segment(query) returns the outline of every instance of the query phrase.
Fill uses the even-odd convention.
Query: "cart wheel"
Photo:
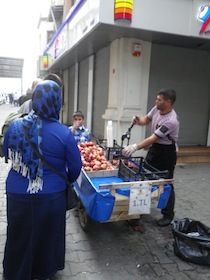
[[[88,215],[80,199],[78,202],[78,209],[79,221],[82,228],[86,233],[89,230],[90,226],[92,220],[91,219]]]

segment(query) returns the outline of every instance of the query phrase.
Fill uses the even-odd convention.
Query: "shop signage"
[[[43,68],[45,69],[48,68],[48,54],[44,54],[42,57]]]
[[[133,2],[135,0],[115,0],[114,15],[114,20],[117,21],[122,21],[124,20],[130,22],[132,21]]]
[[[210,31],[210,5],[204,5],[206,6],[201,6],[199,9],[199,11],[197,16],[198,20],[202,22],[202,26],[199,33],[201,34],[202,33],[209,33]]]
[[[61,55],[63,54],[67,47],[67,31],[66,26],[60,33],[55,40],[54,45],[54,57],[55,59]]]

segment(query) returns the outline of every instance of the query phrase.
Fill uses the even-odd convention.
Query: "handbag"
[[[76,208],[78,203],[78,198],[74,188],[73,184],[68,181],[61,173],[48,163],[35,147],[32,144],[29,140],[29,137],[26,132],[24,127],[22,126],[24,134],[31,147],[35,153],[48,168],[63,179],[66,183],[66,209],[67,211],[71,209]]]

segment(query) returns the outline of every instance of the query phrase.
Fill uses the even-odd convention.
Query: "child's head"
[[[76,111],[75,113],[74,111],[73,118],[73,122],[77,122],[79,125],[79,126],[83,124],[84,120],[84,116],[82,112],[80,111]]]

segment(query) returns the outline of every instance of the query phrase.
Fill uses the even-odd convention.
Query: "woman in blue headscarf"
[[[59,116],[62,102],[61,97],[61,90],[57,83],[53,81],[46,80],[39,83],[34,90],[32,98],[32,104],[33,112],[22,119],[18,119],[11,124],[6,133],[3,148],[4,153],[11,161],[11,167],[6,182],[7,206],[7,235],[3,263],[3,272],[6,280],[16,280],[47,279],[55,274],[59,270],[64,269],[65,257],[65,230],[66,202],[65,195],[66,183],[60,176],[53,172],[38,158],[31,145],[35,147],[48,163],[61,173],[73,183],[79,175],[82,164],[79,150],[72,134],[68,128],[59,122]],[[27,137],[23,134],[26,133]]]

